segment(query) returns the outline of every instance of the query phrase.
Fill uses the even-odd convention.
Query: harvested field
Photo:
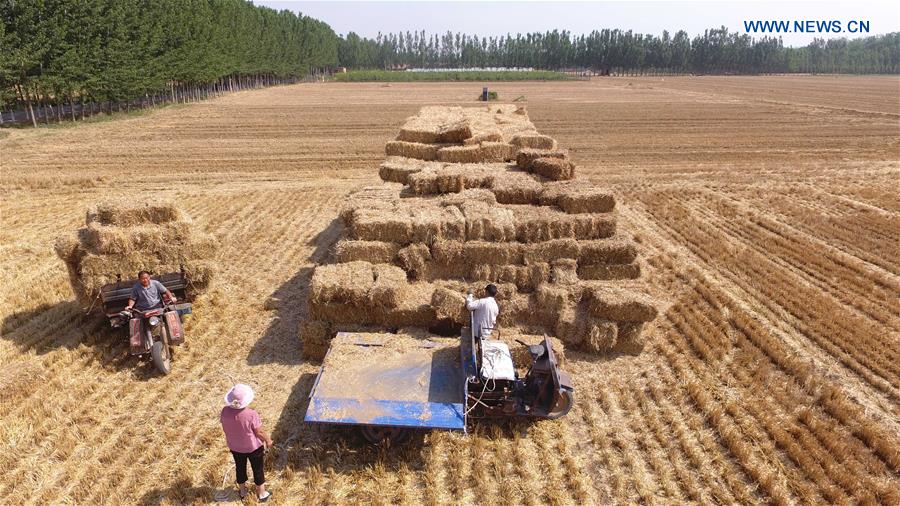
[[[568,417],[527,427],[481,425],[469,436],[436,432],[386,452],[337,431],[315,431],[300,423],[319,362],[303,360],[297,327],[310,320],[306,310],[312,266],[330,255],[344,227],[336,217],[351,191],[379,184],[378,168],[404,120],[431,102],[471,105],[472,84],[308,84],[237,93],[212,101],[160,110],[141,117],[56,129],[12,130],[0,142],[0,267],[13,282],[0,296],[3,413],[1,497],[21,497],[26,503],[137,504],[202,504],[238,496],[222,483],[233,481],[233,468],[217,420],[222,395],[234,378],[257,388],[256,406],[276,443],[266,469],[276,501],[320,503],[489,503],[499,495],[511,503],[897,504],[900,485],[900,371],[897,366],[900,326],[900,202],[896,190],[900,169],[898,77],[780,77],[610,78],[581,82],[496,84],[501,97],[527,96],[530,121],[568,150],[579,177],[615,194],[619,229],[633,235],[639,251],[641,278],[660,305],[658,316],[639,331],[648,339],[640,356],[601,357],[567,348],[565,367],[576,383],[577,401]],[[83,315],[52,243],[57,235],[84,227],[84,210],[107,197],[130,197],[147,192],[178,202],[198,228],[219,237],[222,269],[210,291],[199,299],[170,376],[163,378],[127,354],[124,340]],[[615,345],[627,346],[640,323],[616,328]],[[600,346],[612,342],[612,328],[584,332]],[[566,293],[543,293],[547,308]]]

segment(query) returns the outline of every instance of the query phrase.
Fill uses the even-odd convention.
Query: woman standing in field
[[[252,402],[254,395],[252,388],[244,384],[236,384],[225,396],[226,406],[221,410],[220,419],[227,444],[233,456],[236,466],[236,481],[239,486],[241,500],[247,496],[247,461],[249,460],[252,469],[254,481],[257,488],[257,495],[260,502],[265,502],[272,496],[266,489],[264,471],[264,462],[265,448],[272,446],[272,440],[262,429],[261,419],[256,411],[246,407]]]

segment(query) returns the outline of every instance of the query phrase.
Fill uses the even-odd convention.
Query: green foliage
[[[25,100],[58,103],[86,97],[95,101],[118,101],[131,100],[179,86],[208,84],[224,78],[245,76],[283,78],[304,76],[312,69],[335,65],[338,57],[338,38],[328,25],[311,18],[255,5],[244,0],[0,0],[0,100],[7,104],[15,100]]]
[[[369,82],[374,81],[397,82],[426,81],[514,81],[537,80],[565,80],[571,78],[563,73],[548,71],[489,71],[485,70],[469,71],[441,71],[419,72],[372,70],[356,70],[343,73],[335,74],[334,80],[345,82]]]
[[[488,67],[520,67],[556,70],[571,68],[591,69],[598,72],[634,73],[655,72],[688,73],[740,73],[744,74],[801,72],[824,73],[900,73],[900,32],[851,40],[845,39],[816,40],[807,46],[798,48],[784,47],[781,38],[765,37],[758,39],[722,28],[708,30],[692,39],[683,30],[671,35],[665,30],[660,36],[640,34],[618,29],[595,30],[585,35],[575,35],[565,30],[489,37],[448,32],[441,35],[420,32],[380,35],[374,39],[361,38],[352,32],[339,42],[338,55],[341,65],[355,69],[386,69],[412,67],[443,68]]]

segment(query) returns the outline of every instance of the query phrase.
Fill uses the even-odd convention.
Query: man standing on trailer
[[[499,313],[499,308],[495,298],[497,291],[497,287],[493,284],[488,284],[485,289],[487,296],[476,300],[470,292],[466,299],[466,306],[468,310],[474,312],[473,317],[474,332],[476,336],[482,339],[489,337],[495,326],[497,317]]]

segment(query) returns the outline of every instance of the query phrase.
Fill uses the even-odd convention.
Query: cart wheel
[[[155,341],[151,347],[151,355],[152,361],[156,369],[164,375],[170,374],[171,369],[171,363],[169,350],[163,341]]]
[[[560,395],[560,397],[553,409],[547,416],[548,419],[557,419],[566,415],[570,410],[574,402],[574,395],[572,391],[568,390],[563,390]]]
[[[373,444],[377,444],[388,441],[393,445],[400,444],[408,440],[412,433],[412,429],[402,427],[380,426],[372,426],[366,425],[361,427],[362,434],[366,440]]]

